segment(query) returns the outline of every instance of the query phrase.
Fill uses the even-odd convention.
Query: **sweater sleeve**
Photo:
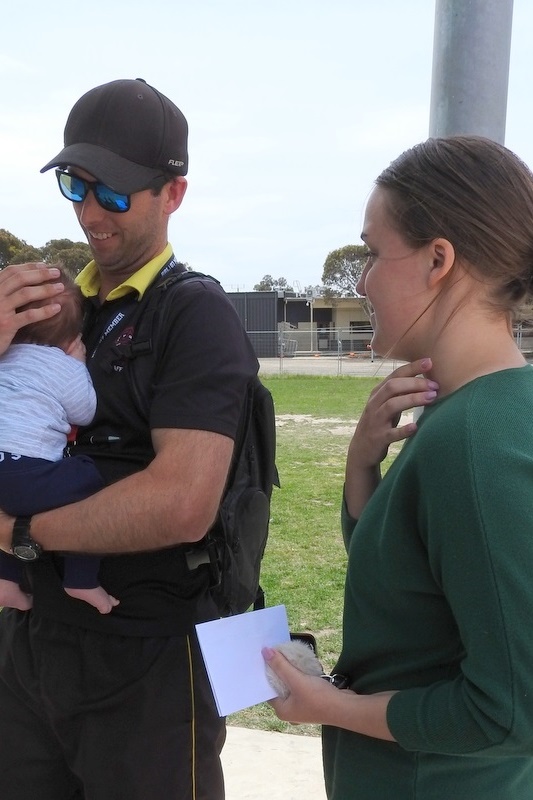
[[[533,755],[533,546],[533,438],[530,419],[518,402],[498,417],[473,396],[465,418],[452,435],[433,443],[433,453],[446,452],[446,458],[439,459],[437,481],[430,461],[425,461],[426,478],[421,474],[421,496],[419,518],[432,574],[450,607],[462,647],[459,674],[426,686],[401,690],[390,700],[387,717],[390,730],[401,746],[407,750],[451,754]]]
[[[345,496],[345,491],[343,487],[342,503],[341,506],[341,528],[344,544],[348,553],[351,537],[358,521],[351,517],[348,511]]]
[[[61,399],[69,425],[88,425],[92,420],[96,412],[97,400],[91,378],[85,364],[70,356],[65,356],[63,360],[63,395]]]

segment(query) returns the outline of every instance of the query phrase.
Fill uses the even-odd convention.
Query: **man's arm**
[[[52,299],[59,294],[65,288],[62,283],[57,282],[60,274],[57,268],[47,268],[45,264],[37,263],[27,263],[25,264],[6,267],[0,271],[0,354],[4,352],[10,345],[14,336],[20,328],[32,322],[36,322],[52,317],[60,311],[61,306]],[[20,311],[16,311],[28,303],[37,301],[44,303],[41,307]]]
[[[147,468],[113,484],[80,502],[35,515],[32,521],[31,536],[46,550],[92,553],[121,553],[160,549],[181,543],[198,541],[203,537],[215,518],[224,488],[233,450],[233,441],[228,437],[207,431],[176,429],[159,429],[151,431],[156,455]],[[2,513],[0,517],[0,548],[9,552],[14,518]]]

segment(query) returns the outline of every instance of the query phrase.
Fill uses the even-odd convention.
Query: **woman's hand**
[[[10,345],[14,336],[20,328],[32,322],[36,322],[52,317],[60,311],[61,307],[59,303],[54,302],[53,298],[62,292],[64,288],[63,283],[57,282],[60,274],[58,268],[49,268],[43,263],[28,263],[24,264],[8,266],[0,271],[0,354],[4,352]],[[43,302],[42,306],[20,311],[16,311],[30,302]]]
[[[400,366],[373,389],[358,423],[349,447],[346,466],[345,494],[348,511],[354,519],[358,519],[363,508],[380,481],[380,465],[386,456],[391,444],[411,437],[417,430],[416,422],[412,422],[399,426],[402,413],[412,408],[425,406],[433,402],[437,395],[438,384],[423,375],[432,369],[431,359],[426,358]]]
[[[327,708],[331,701],[332,694],[340,692],[323,678],[305,674],[290,663],[279,651],[269,648],[264,648],[262,652],[264,659],[283,682],[289,691],[287,699],[276,698],[269,701],[280,719],[293,723],[323,723]]]
[[[389,741],[395,741],[387,725],[387,706],[395,691],[382,692],[371,695],[359,695],[349,689],[338,689],[323,678],[306,675],[295,667],[279,652],[270,648],[264,648],[262,652],[265,659],[287,687],[290,693],[286,699],[277,698],[269,701],[278,717],[282,720],[294,723],[309,723],[335,726],[373,737]]]

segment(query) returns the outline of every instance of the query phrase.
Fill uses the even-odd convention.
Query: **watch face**
[[[18,558],[25,561],[32,561],[38,559],[39,555],[34,548],[30,545],[19,544],[13,547],[13,554]]]

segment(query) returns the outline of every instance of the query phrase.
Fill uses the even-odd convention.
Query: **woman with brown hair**
[[[429,140],[400,155],[378,178],[367,205],[362,237],[370,252],[358,289],[371,303],[374,351],[407,362],[374,389],[349,446],[342,517],[343,533],[349,556],[345,595],[342,651],[335,671],[348,676],[348,690],[296,671],[280,654],[267,649],[264,657],[292,691],[287,699],[272,701],[279,716],[290,721],[322,723],[326,785],[330,800],[529,800],[533,795],[533,499],[533,368],[527,364],[512,335],[512,322],[518,310],[533,294],[533,175],[507,148],[477,136]],[[379,468],[391,443],[406,439],[404,447],[383,479]],[[401,413],[416,406],[424,409],[417,421],[398,426]]]

